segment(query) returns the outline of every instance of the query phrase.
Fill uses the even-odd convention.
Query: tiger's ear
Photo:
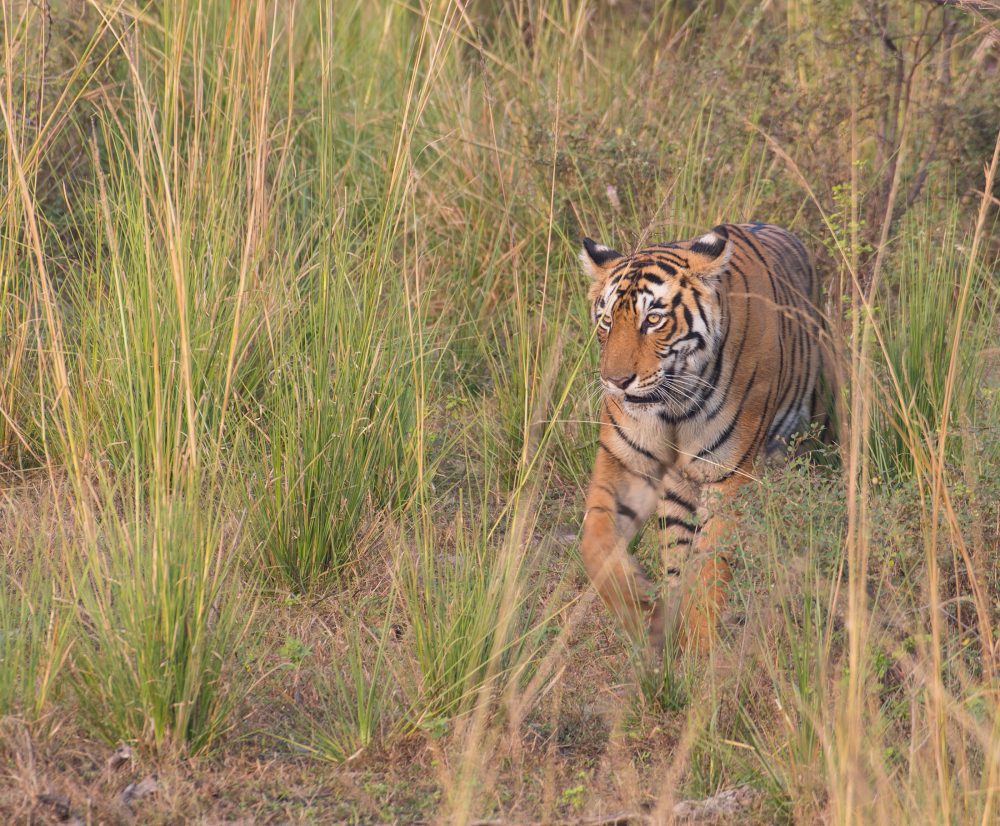
[[[595,242],[586,236],[582,241],[583,246],[579,256],[584,273],[589,276],[595,284],[603,284],[616,261],[622,257],[621,253]]]
[[[733,249],[733,243],[725,225],[718,225],[710,232],[697,239],[689,249],[689,264],[688,269],[702,280],[710,282],[718,279],[727,266],[732,255]]]

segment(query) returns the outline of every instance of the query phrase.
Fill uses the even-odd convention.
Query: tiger
[[[588,296],[599,347],[599,374],[602,393],[597,454],[586,498],[580,550],[586,572],[606,605],[633,639],[645,641],[651,654],[663,653],[667,630],[676,631],[680,645],[705,650],[711,645],[733,573],[728,554],[715,552],[729,527],[716,511],[743,484],[754,479],[757,463],[783,456],[792,437],[805,428],[818,413],[821,323],[816,276],[806,249],[794,234],[779,226],[757,222],[719,225],[693,240],[653,245],[627,255],[584,237],[579,261],[591,282]],[[665,588],[656,586],[629,550],[629,543],[656,512]],[[689,555],[699,564],[687,569]]]

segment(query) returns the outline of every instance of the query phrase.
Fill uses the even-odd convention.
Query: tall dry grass
[[[80,751],[124,740],[162,768],[198,751],[236,762],[242,738],[349,774],[357,764],[406,786],[416,764],[435,792],[407,807],[364,816],[472,822],[478,818],[554,820],[607,815],[668,823],[681,799],[746,787],[745,821],[990,823],[1000,792],[1000,691],[997,682],[997,465],[996,110],[992,67],[994,25],[979,7],[904,3],[658,4],[321,4],[190,0],[139,8],[124,2],[34,4],[4,0],[0,212],[0,447],[9,473],[40,481],[60,528],[37,532],[39,495],[11,485],[1,530],[6,578],[0,589],[0,709],[58,754],[60,729]],[[597,396],[593,342],[575,256],[580,233],[626,248],[752,217],[787,224],[808,242],[824,277],[839,443],[824,460],[766,472],[740,501],[732,548],[742,563],[719,647],[703,662],[677,651],[652,684],[588,592],[575,557],[576,512],[591,457]],[[0,798],[16,819],[36,811],[19,773]],[[163,797],[164,817],[212,816],[212,803]],[[346,819],[358,813],[303,807],[288,817]],[[595,737],[599,756],[573,756]],[[646,536],[635,552],[656,556]]]

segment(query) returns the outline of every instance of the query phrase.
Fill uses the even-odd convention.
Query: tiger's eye
[[[660,313],[652,313],[647,315],[645,319],[646,323],[650,326],[655,326],[662,322],[664,318],[664,315]]]

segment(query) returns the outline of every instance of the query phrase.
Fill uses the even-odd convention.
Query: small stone
[[[52,793],[40,793],[37,798],[38,802],[52,807],[55,817],[60,821],[65,821],[69,819],[70,815],[70,801],[67,795]]]
[[[120,797],[120,801],[124,807],[134,814],[134,808],[132,804],[140,801],[155,794],[158,789],[158,784],[156,774],[148,776],[138,783],[129,784],[123,791]]]
[[[120,743],[112,754],[108,759],[107,764],[109,771],[116,771],[132,759],[132,751],[130,747],[124,743]]]
[[[721,791],[705,800],[685,800],[678,803],[673,807],[673,815],[679,822],[693,822],[734,823],[757,805],[761,796],[760,792],[747,785]]]

